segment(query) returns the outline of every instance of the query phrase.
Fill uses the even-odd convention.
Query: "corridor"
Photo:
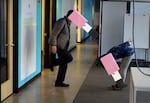
[[[54,72],[52,72],[48,69],[47,68],[43,68],[41,75],[36,78],[36,79],[29,83],[26,87],[19,91],[19,93],[15,94],[12,95],[2,102],[3,103],[72,103],[82,84],[90,68],[96,59],[97,57],[98,47],[97,43],[92,41],[89,38],[88,40],[80,44],[77,44],[76,48],[72,51],[71,52],[74,58],[74,59],[68,66],[68,70],[66,76],[65,83],[69,83],[70,85],[71,86],[67,88],[63,87],[55,87],[54,84],[56,78],[57,72],[57,67],[56,66]]]

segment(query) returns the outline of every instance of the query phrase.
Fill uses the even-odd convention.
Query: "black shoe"
[[[121,90],[126,87],[127,87],[127,84],[122,83],[124,84],[120,85],[117,84],[113,85],[112,84],[112,89],[115,90]]]
[[[112,85],[112,89],[115,90],[121,90],[123,88],[121,88],[116,85]]]
[[[69,87],[70,85],[69,84],[61,83],[55,83],[55,87]]]
[[[121,79],[116,82],[116,86],[120,87],[118,88],[123,88],[127,87],[127,84],[124,83],[122,79]]]

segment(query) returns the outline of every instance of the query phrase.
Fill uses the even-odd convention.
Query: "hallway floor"
[[[16,94],[14,94],[9,97],[4,101],[1,103],[72,103],[82,84],[90,68],[96,59],[97,57],[98,46],[96,42],[91,42],[90,40],[80,44],[77,44],[76,48],[71,52],[74,58],[73,62],[71,62],[68,66],[68,70],[66,76],[65,83],[69,83],[70,85],[70,87],[55,87],[54,84],[56,78],[58,67],[55,68],[54,72],[52,72],[48,69],[43,69],[41,75],[37,77],[37,78]]]

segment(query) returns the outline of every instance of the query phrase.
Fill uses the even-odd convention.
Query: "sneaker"
[[[69,87],[70,85],[69,84],[61,83],[57,83],[56,82],[55,87]]]

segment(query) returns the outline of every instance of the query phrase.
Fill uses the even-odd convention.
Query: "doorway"
[[[1,101],[8,97],[9,95],[13,93],[13,87],[12,66],[13,66],[12,63],[12,51],[13,47],[12,40],[12,0],[1,0],[0,3],[1,16],[0,20],[1,18],[0,30],[1,34],[0,35],[0,55],[1,71],[1,75],[0,73],[1,77]]]
[[[45,9],[44,7],[45,11],[44,9],[45,13],[45,21],[44,28],[45,26],[44,31],[44,35],[45,33],[44,38],[44,68],[49,68],[49,62],[50,64],[49,57],[49,46],[48,41],[50,33],[52,30],[52,28],[56,20],[56,4],[57,0],[45,0]]]

